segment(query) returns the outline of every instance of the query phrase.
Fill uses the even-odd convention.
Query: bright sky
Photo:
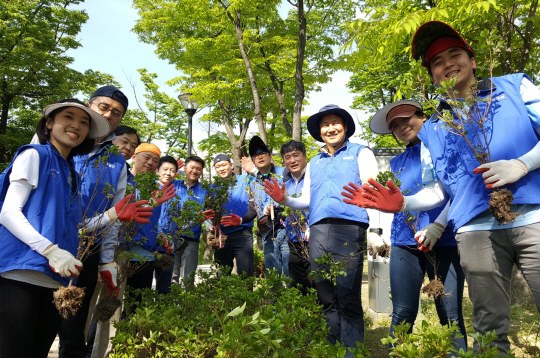
[[[80,72],[90,69],[99,71],[113,75],[116,81],[120,82],[123,90],[129,100],[130,108],[136,108],[135,95],[130,83],[135,84],[135,90],[140,103],[144,103],[143,95],[144,91],[137,69],[146,68],[151,72],[157,73],[156,83],[160,86],[160,90],[175,98],[179,94],[176,88],[169,87],[165,82],[178,76],[179,72],[169,62],[159,59],[155,52],[154,46],[139,42],[137,35],[131,31],[137,19],[137,14],[130,0],[91,0],[80,4],[78,8],[84,8],[90,17],[82,27],[79,37],[82,47],[68,52],[75,60],[72,67]],[[350,72],[340,71],[335,74],[331,82],[322,86],[322,91],[310,93],[309,104],[305,106],[303,114],[312,114],[318,111],[321,106],[328,104],[335,104],[350,111],[354,118],[364,120],[366,115],[350,108],[354,95],[348,92],[346,85],[350,76]],[[199,113],[194,116],[194,131],[193,135],[194,147],[198,141],[207,137],[208,123],[198,123]],[[256,123],[252,122],[250,131],[256,132]],[[166,149],[164,143],[157,143],[162,150]],[[216,128],[215,132],[221,128]]]

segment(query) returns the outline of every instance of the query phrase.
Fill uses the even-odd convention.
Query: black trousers
[[[309,242],[304,241],[303,243],[298,242],[294,243],[289,240],[288,243],[290,252],[289,257],[289,274],[292,280],[291,286],[296,287],[305,295],[307,292],[307,288],[315,288],[315,284],[313,280],[310,280],[308,276],[311,270],[309,258]]]
[[[60,327],[59,336],[60,340],[59,353],[59,358],[85,358],[88,350],[86,340],[84,333],[88,315],[90,309],[94,310],[94,306],[90,308],[90,304],[98,279],[98,271],[100,256],[100,249],[95,249],[93,253],[83,261],[83,268],[77,282],[77,286],[85,288],[85,294],[82,305],[74,316],[63,320]]]
[[[60,326],[62,319],[53,303],[53,292],[56,290],[0,277],[0,358],[46,358]]]
[[[234,264],[233,261],[236,257],[237,271],[239,275],[245,272],[249,278],[254,275],[254,260],[253,239],[252,228],[246,227],[242,229],[228,234],[223,248],[216,250],[214,254],[215,260],[218,264],[230,267],[232,270]]]

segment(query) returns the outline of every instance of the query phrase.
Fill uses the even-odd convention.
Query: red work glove
[[[391,213],[400,212],[403,208],[405,199],[400,190],[391,180],[387,181],[388,188],[386,188],[373,179],[369,179],[368,182],[372,187],[365,183],[363,185],[364,192],[360,195],[365,199],[366,203],[364,207],[368,208],[372,208]]]
[[[224,227],[235,226],[240,226],[242,223],[242,218],[238,216],[233,213],[231,213],[230,216],[226,216],[222,217],[221,224],[222,225],[226,226]]]
[[[200,223],[203,223],[204,221],[213,219],[215,215],[214,211],[212,210],[205,210],[207,211],[202,211],[201,214],[204,214],[204,218],[200,220],[199,224]]]
[[[177,162],[178,170],[182,169],[184,166],[184,161],[182,159],[178,159]]]
[[[149,222],[148,218],[152,216],[152,207],[143,207],[141,206],[147,204],[148,200],[144,200],[132,203],[127,203],[134,197],[134,193],[125,197],[121,200],[112,208],[107,211],[108,215],[112,222],[118,219],[121,221],[128,222],[132,221],[143,224]]]
[[[109,263],[98,267],[98,270],[101,278],[108,288],[109,296],[113,296],[117,298],[119,290],[117,284],[117,269],[113,263]]]
[[[264,182],[265,191],[272,199],[278,203],[280,203],[284,201],[286,197],[286,185],[284,182],[280,188],[279,184],[276,179],[272,177],[272,182],[267,179]]]
[[[349,199],[343,199],[343,202],[361,207],[366,207],[366,206],[369,201],[362,197],[363,189],[358,186],[350,181],[349,186],[343,186],[343,189],[349,192],[350,193],[342,192],[341,191],[341,195],[347,198]]]
[[[164,202],[171,199],[177,195],[176,193],[176,189],[174,185],[169,184],[169,186],[167,187],[163,187],[159,190],[152,193],[152,197],[158,204],[159,205],[163,204]],[[160,196],[157,194],[161,193],[162,195]]]

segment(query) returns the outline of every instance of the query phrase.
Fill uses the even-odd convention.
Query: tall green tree
[[[72,96],[90,82],[100,82],[101,73],[90,71],[82,73],[69,68],[74,59],[66,55],[67,51],[81,46],[76,37],[80,31],[81,25],[87,21],[88,16],[84,10],[72,10],[70,6],[80,4],[80,0],[12,0],[3,2],[0,6],[0,100],[1,104],[0,121],[0,134],[6,133],[10,109],[30,105],[40,99]]]

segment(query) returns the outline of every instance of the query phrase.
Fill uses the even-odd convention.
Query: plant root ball
[[[61,287],[53,293],[54,298],[53,301],[61,316],[65,319],[75,315],[79,308],[82,304],[85,293],[84,292],[84,288],[73,286],[67,287]]]
[[[210,248],[215,250],[220,249],[220,243],[219,234],[216,235],[216,233],[212,231],[207,234],[206,242]],[[224,246],[226,239],[227,241],[227,236],[222,234],[221,239],[222,246]]]
[[[169,270],[175,258],[171,255],[161,254],[160,258],[154,261],[155,268],[159,268],[165,271]]]
[[[96,306],[96,310],[94,314],[94,320],[97,322],[104,322],[109,320],[113,316],[117,309],[121,306],[121,302],[119,299],[112,296],[107,296],[101,300]]]
[[[503,224],[504,225],[510,222],[514,222],[518,214],[511,211],[511,205],[513,201],[513,196],[512,192],[506,189],[499,189],[490,194],[491,197],[489,201],[489,208],[493,216],[499,224]]]
[[[437,277],[433,280],[432,280],[421,289],[421,292],[426,294],[434,298],[440,298],[446,295],[445,291],[444,286],[438,277]]]
[[[389,258],[390,256],[391,246],[386,243],[384,243],[384,248],[382,252],[378,254],[383,258]]]

